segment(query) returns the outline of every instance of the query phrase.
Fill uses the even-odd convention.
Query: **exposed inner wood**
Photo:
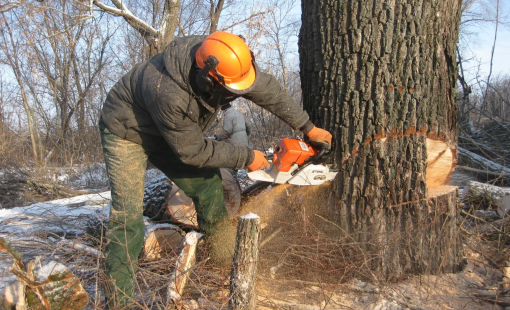
[[[427,196],[428,199],[437,197],[445,195],[458,189],[457,188],[456,186],[446,185],[437,185],[439,186],[432,187],[428,189]]]
[[[452,173],[453,173],[455,165],[453,152],[446,142],[439,140],[433,140],[428,138],[426,139],[427,153],[427,158],[426,181],[427,187],[430,188],[444,184],[448,182]]]
[[[145,256],[150,259],[158,259],[164,257],[165,255],[172,254],[182,248],[182,245],[184,237],[178,231],[170,229],[158,229],[148,233],[146,239],[145,237],[144,250]]]

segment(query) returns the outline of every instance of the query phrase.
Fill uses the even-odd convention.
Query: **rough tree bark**
[[[463,267],[462,246],[457,233],[458,190],[444,185],[456,164],[457,127],[455,91],[457,74],[455,56],[462,0],[302,0],[302,26],[299,39],[301,75],[304,105],[315,124],[331,131],[334,137],[332,162],[341,170],[334,184],[335,201],[331,203],[331,217],[376,255],[372,268],[388,279],[397,279],[408,273],[433,273],[459,271]],[[436,152],[438,143],[444,146],[442,151]]]
[[[258,259],[259,255],[259,247],[261,226],[260,225],[260,217],[252,213],[239,217],[237,230],[236,245],[232,264],[230,282],[230,296],[228,310],[255,310],[257,302],[256,293],[256,284],[255,286]]]

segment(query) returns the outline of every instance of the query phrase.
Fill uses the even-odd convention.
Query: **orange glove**
[[[250,164],[246,166],[250,171],[253,171],[269,167],[270,165],[266,158],[264,157],[266,156],[264,153],[257,150],[253,150],[254,155],[255,155],[253,160]]]
[[[331,148],[332,136],[328,131],[322,129],[315,126],[305,135],[307,135],[312,145],[314,144],[322,147],[327,149]]]

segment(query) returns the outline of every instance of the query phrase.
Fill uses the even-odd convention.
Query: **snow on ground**
[[[40,232],[52,232],[60,235],[73,234],[77,235],[83,232],[86,222],[91,217],[96,217],[100,218],[109,213],[109,209],[110,191],[96,194],[83,195],[70,198],[38,203],[23,207],[18,207],[10,209],[0,209],[0,237],[10,240],[9,234],[23,235],[30,235]]]
[[[69,244],[75,242],[84,242],[79,238],[84,239],[91,222],[100,223],[107,223],[110,210],[110,204],[111,194],[109,190],[101,193],[81,195],[75,197],[37,203],[31,205],[9,209],[0,209],[0,237],[10,242],[12,246],[22,254],[25,261],[40,255],[47,259],[59,260],[63,252],[69,251]],[[6,285],[16,279],[9,270],[13,261],[8,255],[0,252],[0,291]],[[169,224],[154,224],[144,217],[145,227],[145,234],[156,229],[176,227]],[[146,184],[150,184],[154,179],[160,177],[161,173],[154,169],[146,171]],[[87,267],[73,266],[73,261],[66,263],[71,270],[88,273]],[[71,241],[66,243],[61,241]]]
[[[33,204],[28,206],[9,209],[0,209],[0,237],[5,239],[26,258],[31,258],[41,254],[47,258],[59,258],[47,249],[55,246],[53,240],[68,236],[76,236],[83,235],[87,226],[87,222],[93,218],[106,220],[109,212],[110,191],[96,194],[91,194]],[[12,259],[6,254],[0,252],[0,289],[16,278],[8,270],[12,263]]]
[[[66,175],[65,181],[66,181],[75,189],[104,188],[108,186],[108,179],[105,164],[96,163],[86,167],[78,167],[74,170],[81,171],[72,176]]]

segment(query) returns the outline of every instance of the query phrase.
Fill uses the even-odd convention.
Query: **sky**
[[[464,68],[473,79],[475,76],[480,63],[480,76],[486,76],[490,70],[490,64],[492,49],[494,41],[494,37],[495,25],[488,25],[485,27],[478,27],[476,30],[476,35],[469,38],[468,42],[461,42],[462,45],[467,47],[465,51],[465,58],[471,59]],[[505,74],[510,76],[510,26],[500,26],[498,29],[493,59],[492,76],[503,75]]]
[[[460,42],[462,46],[467,47],[465,51],[464,58],[469,60],[464,69],[467,70],[466,75],[474,79],[478,71],[481,77],[485,78],[488,74],[490,70],[490,64],[492,47],[494,42],[494,36],[495,24],[491,23],[486,23],[482,25],[478,24],[470,29],[473,33],[466,42]],[[499,25],[493,60],[492,76],[502,75],[506,74],[510,76],[510,0],[500,0],[500,14],[501,18],[506,18],[508,25]],[[301,15],[301,11],[300,2],[297,2],[296,6],[292,12],[294,14]],[[494,5],[491,0],[487,0],[488,3]],[[297,48],[297,39],[295,43]]]

